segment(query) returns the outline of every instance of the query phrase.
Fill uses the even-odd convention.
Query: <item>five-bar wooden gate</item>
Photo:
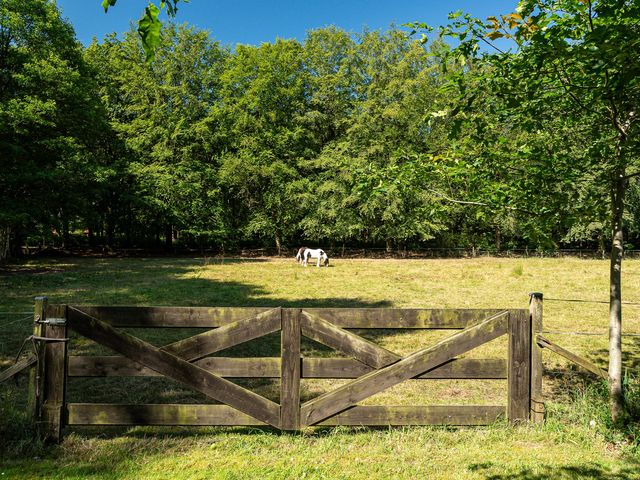
[[[32,407],[43,436],[59,441],[65,425],[239,425],[270,426],[286,430],[294,430],[313,425],[423,425],[428,424],[473,425],[488,424],[503,416],[512,422],[542,419],[535,405],[540,405],[541,356],[532,338],[541,328],[541,311],[480,309],[459,310],[340,308],[260,308],[112,307],[49,305],[43,296],[36,301],[36,334],[48,339],[38,356],[39,361],[32,380]],[[165,376],[201,393],[221,404],[141,404],[133,405],[82,403],[68,403],[65,398],[67,377],[102,377],[106,376]],[[489,406],[363,406],[358,402],[410,379],[508,379],[507,405]],[[457,331],[444,339],[405,356],[398,355],[354,333],[351,329],[449,329]],[[122,331],[118,327],[207,327],[207,331],[160,348]],[[277,331],[281,333],[280,357],[243,358],[211,356],[228,348]],[[117,356],[69,356],[66,340],[70,330],[116,352]],[[280,404],[226,379],[226,378],[280,378]],[[306,378],[353,379],[335,389],[303,403],[300,399],[300,381]],[[508,335],[508,359],[466,359],[458,356],[503,335]],[[301,355],[302,335],[342,353],[343,358],[308,358]]]

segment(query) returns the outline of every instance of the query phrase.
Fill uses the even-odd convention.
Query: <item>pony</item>
[[[317,258],[317,267],[320,267],[321,260],[325,267],[329,267],[329,259],[327,254],[321,249],[312,249],[306,248],[302,255],[304,259],[303,264],[306,267],[310,258]]]
[[[302,264],[304,260],[304,255],[305,251],[309,248],[303,246],[301,247],[300,247],[297,253],[296,258],[297,262]]]

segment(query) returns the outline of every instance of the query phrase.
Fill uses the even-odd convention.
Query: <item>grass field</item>
[[[26,380],[0,385],[0,478],[399,478],[598,478],[609,479],[640,478],[640,453],[632,438],[608,428],[602,385],[590,375],[576,370],[551,352],[545,352],[545,395],[549,402],[546,425],[514,428],[503,424],[473,428],[434,428],[424,427],[377,429],[349,428],[311,429],[295,434],[248,428],[79,428],[68,432],[62,446],[45,448],[31,443],[22,431]],[[602,333],[598,335],[545,334],[548,338],[606,368],[608,261],[569,259],[337,260],[328,269],[302,268],[291,259],[42,259],[15,265],[0,272],[0,369],[8,366],[32,328],[28,316],[34,295],[47,295],[52,303],[123,305],[487,308],[526,308],[531,290],[545,293],[544,329],[553,331]],[[201,396],[173,383],[158,378],[73,379],[69,386],[69,401],[183,403],[206,401]],[[365,401],[370,404],[505,404],[505,381],[411,381]],[[628,260],[623,269],[624,331],[640,332],[640,260]],[[361,331],[378,344],[398,353],[408,353],[448,333],[386,331],[374,335]],[[224,354],[272,354],[280,341],[275,335],[240,346]],[[189,329],[134,331],[158,346],[195,333]],[[640,336],[624,337],[625,365],[635,376],[640,368]],[[499,339],[467,355],[504,358],[506,343]],[[302,395],[307,399],[335,386],[338,381],[304,381]],[[277,401],[278,383],[258,379],[244,384]],[[89,341],[73,340],[72,351],[94,353],[101,350]],[[331,352],[311,342],[303,343],[304,354],[327,355]]]

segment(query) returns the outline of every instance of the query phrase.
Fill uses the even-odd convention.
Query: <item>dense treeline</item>
[[[558,121],[557,138],[538,138],[522,152],[526,131],[519,123],[496,121],[479,129],[461,124],[447,109],[452,93],[444,74],[442,55],[431,55],[444,44],[424,46],[399,29],[351,34],[333,27],[311,31],[303,42],[279,39],[275,43],[226,49],[206,33],[186,26],[166,25],[153,62],[148,63],[135,31],[122,38],[112,36],[83,48],[53,2],[42,0],[4,0],[0,5],[0,257],[5,258],[25,244],[73,247],[79,244],[134,247],[187,246],[229,248],[242,244],[288,246],[303,242],[326,245],[486,247],[526,246],[532,248],[577,244],[604,247],[608,234],[607,206],[593,200],[583,182],[599,182],[596,176],[556,187],[566,206],[539,222],[540,202],[512,205],[495,180],[508,174],[509,158],[562,155],[582,159],[584,140],[594,132]],[[627,225],[630,241],[637,242],[640,211],[640,191],[633,183],[628,196]],[[497,168],[490,175],[468,175],[470,165],[491,154]],[[494,103],[502,101],[487,83],[477,85],[474,95],[483,97],[488,116]],[[474,65],[460,66],[448,65],[473,79]],[[462,201],[476,196],[484,201]]]

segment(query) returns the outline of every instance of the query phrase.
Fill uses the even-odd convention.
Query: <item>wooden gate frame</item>
[[[468,309],[462,310],[394,309],[144,307],[80,307],[48,304],[45,297],[36,298],[36,332],[51,339],[65,340],[70,329],[119,353],[123,357],[69,357],[65,341],[45,343],[31,382],[31,408],[42,436],[59,442],[65,425],[243,425],[270,426],[284,430],[294,430],[313,425],[422,425],[426,424],[479,425],[491,423],[504,415],[512,423],[543,420],[543,406],[541,394],[542,362],[539,348],[532,340],[542,329],[542,300],[532,295],[529,310]],[[67,376],[166,376],[223,403],[212,405],[130,405],[67,403],[65,396]],[[406,380],[414,378],[506,378],[508,382],[508,402],[506,406],[363,406],[357,403]],[[350,331],[367,328],[456,329],[460,331],[432,345],[402,357]],[[209,357],[212,353],[281,330],[281,357],[239,358]],[[159,348],[114,327],[218,327]],[[281,379],[280,405],[228,380],[223,377],[268,377]],[[504,334],[508,334],[508,361],[456,359],[462,354]],[[350,382],[304,403],[300,402],[300,383],[302,378],[354,378]],[[332,348],[351,358],[302,358],[300,350],[302,335]],[[488,316],[483,321],[472,323],[477,316]]]

